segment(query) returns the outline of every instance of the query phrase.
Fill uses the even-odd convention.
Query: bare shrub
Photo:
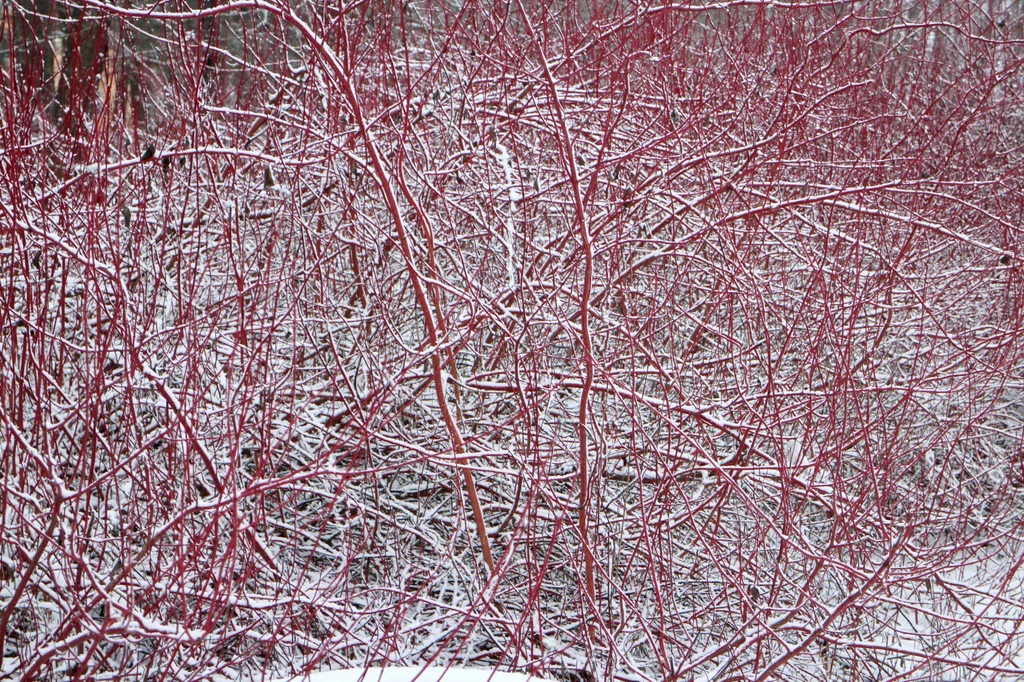
[[[749,680],[1013,679],[1024,673],[1021,625],[1022,395],[1022,9],[1019,3],[537,3],[355,2],[347,5],[268,1],[132,4],[21,1],[2,6],[0,165],[0,462],[0,612],[4,677],[22,680],[257,678],[355,664],[450,662],[532,671],[558,679]]]

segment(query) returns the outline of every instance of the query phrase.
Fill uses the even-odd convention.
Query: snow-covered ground
[[[487,669],[472,669],[449,667],[390,667],[384,668],[373,667],[369,668],[358,668],[314,673],[307,676],[299,676],[280,681],[281,682],[443,682],[543,682],[542,678],[526,674],[494,671]]]

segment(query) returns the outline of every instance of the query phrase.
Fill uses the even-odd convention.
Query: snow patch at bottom
[[[307,676],[297,676],[280,682],[504,682],[545,682],[542,678],[527,674],[494,671],[489,669],[472,669],[449,667],[390,667],[384,668],[373,667],[369,668],[359,668],[313,673]]]

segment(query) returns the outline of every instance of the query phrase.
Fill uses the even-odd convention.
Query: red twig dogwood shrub
[[[334,666],[435,663],[493,667],[570,680],[1012,680],[1024,675],[1022,383],[1024,164],[1024,6],[1011,0],[922,2],[379,2],[17,0],[2,5],[0,49],[0,628],[3,680],[258,680]]]

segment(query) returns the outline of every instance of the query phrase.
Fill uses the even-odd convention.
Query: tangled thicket
[[[585,669],[601,680],[1011,680],[1024,673],[1023,233],[1024,7],[1018,0],[790,3],[475,2],[356,0],[348,5],[270,0],[135,2],[16,0],[0,7],[0,464],[0,632],[5,680],[189,680],[258,677],[367,663],[462,662],[578,679]]]

